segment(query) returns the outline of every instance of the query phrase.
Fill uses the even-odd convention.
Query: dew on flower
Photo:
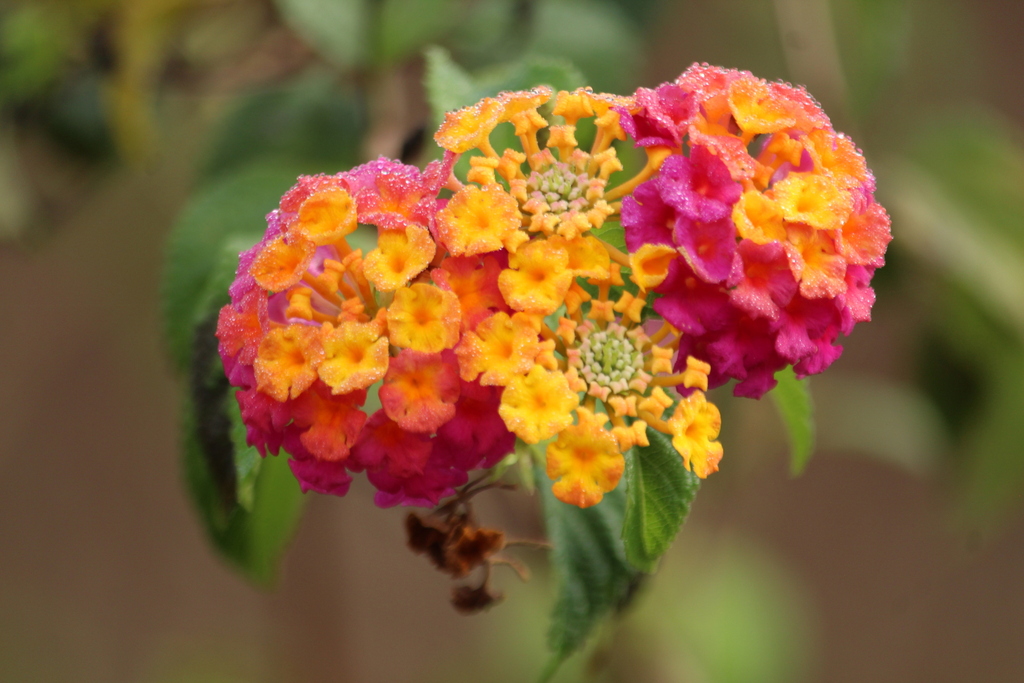
[[[790,364],[799,376],[823,370],[839,356],[837,338],[871,315],[871,275],[882,263],[890,236],[888,214],[873,200],[874,180],[853,142],[835,131],[817,104],[801,88],[764,81],[748,73],[697,64],[673,82],[624,97],[581,90],[556,92],[546,87],[495,95],[447,115],[435,137],[445,156],[422,170],[382,158],[338,175],[303,177],[269,217],[265,239],[245,254],[217,329],[225,368],[235,386],[252,442],[272,452],[284,446],[303,488],[343,495],[354,472],[366,472],[379,505],[443,506],[438,522],[417,521],[418,547],[456,577],[468,566],[490,566],[489,550],[460,565],[482,531],[464,521],[467,495],[484,487],[468,473],[495,466],[519,442],[538,448],[558,500],[581,507],[596,505],[620,484],[627,454],[661,432],[689,470],[702,479],[717,471],[722,457],[720,413],[704,392],[735,378],[738,395],[760,396],[774,384],[774,372]],[[634,144],[647,155],[642,169],[623,179],[618,144]],[[346,241],[358,224],[377,228],[377,245],[364,254]],[[490,600],[486,582],[465,588],[463,603]],[[616,221],[624,227],[625,251],[601,238]],[[517,142],[495,150],[492,132],[505,126]],[[369,392],[377,392],[382,408],[371,414],[361,412]],[[588,119],[594,141],[581,147],[578,126]],[[455,177],[456,160],[470,153],[467,173]]]
[[[672,84],[636,94],[643,106],[623,113],[623,125],[638,145],[669,146],[671,154],[658,173],[623,200],[621,210],[626,242],[635,259],[653,244],[676,248],[680,253],[666,264],[654,260],[656,276],[646,286],[660,296],[653,308],[669,322],[688,333],[681,341],[678,368],[690,354],[711,364],[711,388],[736,378],[735,394],[758,397],[775,385],[774,373],[792,363],[799,376],[822,370],[839,357],[838,333],[849,334],[854,322],[868,319],[865,302],[874,298],[868,285],[873,269],[881,265],[890,236],[888,214],[873,200],[874,179],[853,143],[836,131],[815,101],[802,88],[760,80],[747,72],[695,64]],[[856,277],[858,291],[852,297],[848,282]]]

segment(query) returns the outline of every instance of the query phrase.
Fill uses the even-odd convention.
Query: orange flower
[[[510,259],[510,268],[501,273],[498,282],[502,294],[510,306],[517,310],[544,315],[554,312],[563,302],[573,280],[573,272],[568,268],[569,260],[568,250],[560,244],[550,244],[545,241],[532,241],[520,248]]]
[[[382,335],[382,325],[378,323],[366,323],[344,322],[336,330],[329,325],[324,326],[323,342],[324,358],[318,368],[319,377],[337,394],[345,394],[358,389],[365,389],[383,378],[389,366],[388,338]]]
[[[555,435],[573,422],[573,412],[579,405],[578,395],[569,386],[567,379],[562,373],[545,369],[539,365],[534,365],[526,375],[515,377],[507,386],[503,394],[499,413],[509,428],[526,443],[535,444]]]
[[[474,331],[466,332],[456,350],[463,380],[472,381],[479,377],[480,384],[506,386],[515,376],[526,374],[532,367],[541,350],[538,340],[538,331],[534,320],[528,314],[516,313],[511,317],[502,311],[482,321]]]
[[[403,230],[394,230],[382,232],[378,237],[378,246],[367,254],[363,264],[365,276],[380,291],[391,292],[405,285],[428,266],[435,254],[436,248],[428,230],[412,223]]]
[[[303,201],[299,208],[297,218],[289,227],[289,234],[300,236],[311,241],[318,246],[333,243],[354,232],[357,226],[357,217],[355,201],[347,191],[338,187],[328,187],[311,195]]]
[[[453,196],[446,207],[437,214],[437,227],[441,241],[453,256],[474,255],[500,250],[518,234],[522,219],[515,199],[495,183],[481,188],[474,185],[466,185]]]
[[[324,355],[318,328],[301,324],[291,324],[285,327],[275,327],[262,339],[254,365],[257,387],[278,401],[294,398],[311,386],[317,378],[317,370]]]
[[[451,358],[446,358],[440,353],[423,353],[406,348],[392,360],[379,395],[386,414],[403,429],[418,433],[431,433],[451,419],[455,413],[455,403],[461,394],[458,372]]]
[[[409,287],[404,287],[396,291],[394,299],[386,314],[391,341],[396,346],[426,353],[436,353],[455,346],[460,336],[460,309],[458,299],[455,294],[424,283],[416,283]]]
[[[601,425],[609,419],[604,415],[597,415],[584,408],[578,408],[577,413],[579,424],[569,426],[559,432],[557,440],[549,444],[546,453],[546,466],[548,477],[555,481],[552,489],[555,496],[563,502],[585,508],[599,503],[605,494],[616,487],[624,470],[625,460],[615,440]]]

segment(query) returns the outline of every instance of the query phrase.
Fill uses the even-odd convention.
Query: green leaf
[[[622,251],[627,251],[624,236],[624,230],[621,224],[617,221],[606,221],[601,227],[590,232],[593,235]]]
[[[450,54],[444,49],[436,46],[427,49],[425,53],[426,62],[425,85],[427,96],[435,121],[440,122],[445,112],[454,110],[473,103],[475,99],[476,87],[469,73],[451,59]]]
[[[790,366],[776,373],[777,385],[770,393],[786,428],[791,450],[790,469],[793,476],[803,472],[814,450],[815,432],[812,400],[806,380],[798,380]]]
[[[197,510],[210,540],[223,556],[253,581],[266,585],[274,581],[279,560],[300,516],[304,499],[284,456],[261,459],[255,449],[244,443],[244,428],[234,394],[228,386],[218,359],[209,370],[211,378],[220,377],[219,390],[216,382],[203,393],[194,396],[184,408],[183,447],[185,478]],[[227,487],[237,487],[234,492]]]
[[[313,71],[281,87],[263,90],[242,98],[217,126],[203,168],[203,176],[210,178],[259,162],[294,168],[295,174],[320,172],[333,173],[356,165],[360,160],[362,138],[365,127],[364,106],[357,93],[353,90],[338,86],[336,77],[328,71]]]
[[[247,512],[253,512],[256,498],[256,484],[261,470],[262,458],[256,448],[248,445],[246,438],[247,429],[239,414],[232,422],[231,438],[234,451],[233,461],[236,475],[236,499],[239,506]]]
[[[503,91],[521,90],[547,84],[556,90],[572,90],[585,84],[584,76],[566,60],[535,56],[490,68],[477,73],[471,74],[454,62],[447,51],[439,47],[431,47],[426,52],[426,65],[425,85],[434,120],[440,122],[446,112],[470,105],[485,97],[492,96]]]
[[[656,568],[659,560],[674,540],[686,517],[700,485],[700,479],[685,468],[682,459],[667,436],[648,427],[649,447],[637,446],[626,455],[626,505],[622,533],[626,556],[632,565],[643,572],[652,573]]]
[[[551,490],[551,483],[541,465],[535,471],[538,485],[541,490],[548,538],[552,544],[551,562],[559,578],[559,590],[549,634],[549,646],[554,654],[543,678],[548,680],[567,657],[582,646],[590,633],[604,618],[627,604],[642,576],[628,562],[621,537],[626,492],[620,487],[606,494],[600,503],[585,510],[556,500]]]
[[[185,479],[209,538],[225,557],[257,583],[272,582],[280,556],[298,518],[302,501],[301,492],[283,457],[264,460],[245,441],[245,427],[218,353],[215,332],[219,308],[228,301],[227,288],[233,279],[239,252],[251,246],[265,230],[264,214],[276,205],[281,194],[294,182],[294,173],[285,169],[252,168],[226,178],[201,191],[183,213],[171,234],[163,283],[165,323],[171,352],[178,369],[189,374],[188,397],[183,410],[183,448]]]
[[[573,90],[586,84],[586,78],[572,63],[564,59],[535,55],[482,71],[476,75],[477,86],[481,97],[495,94],[502,91],[529,89],[538,85],[547,85],[556,90]]]
[[[291,170],[269,167],[253,167],[211,184],[194,195],[174,225],[168,239],[167,258],[163,273],[162,292],[165,334],[173,362],[181,373],[189,367],[195,324],[209,312],[199,306],[209,307],[214,302],[202,301],[210,281],[218,267],[232,275],[237,264],[226,263],[222,247],[230,238],[238,238],[251,245],[261,237],[266,228],[265,214],[277,206],[280,196],[295,182],[295,174]]]
[[[297,483],[288,466],[286,457],[269,457],[261,461],[258,473],[253,482],[253,503],[250,510],[238,506],[229,516],[201,503],[209,501],[208,483],[201,479],[204,466],[196,444],[190,442],[186,447],[186,458],[191,461],[187,466],[192,476],[190,483],[203,522],[212,543],[228,561],[254,582],[268,586],[275,580],[280,559],[300,517],[304,499]]]
[[[386,64],[397,62],[415,52],[424,46],[440,38],[455,26],[458,21],[460,7],[456,6],[456,0],[384,0],[380,9],[376,61]]]
[[[621,8],[611,3],[598,0],[568,0],[550,1],[536,3],[534,30],[527,51],[532,55],[565,59],[576,65],[587,78],[586,83],[598,91],[611,92],[631,92],[635,86],[637,73],[643,51],[640,36],[636,26]]]
[[[368,4],[365,0],[274,0],[282,17],[307,43],[325,57],[343,67],[359,65],[365,61],[370,47],[368,38],[370,34]]]

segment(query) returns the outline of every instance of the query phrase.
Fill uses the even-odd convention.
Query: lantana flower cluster
[[[673,83],[624,97],[583,90],[554,92],[548,87],[499,95],[447,115],[435,138],[445,156],[421,170],[384,158],[339,174],[302,177],[267,217],[268,229],[260,242],[243,255],[218,325],[221,357],[238,399],[249,442],[265,454],[285,450],[302,489],[344,496],[355,472],[364,472],[377,490],[377,505],[436,505],[468,481],[471,470],[493,468],[520,442],[542,449],[557,498],[584,508],[618,486],[630,448],[649,445],[649,429],[667,434],[686,467],[702,478],[718,469],[720,413],[703,392],[733,377],[739,394],[760,395],[772,385],[772,373],[790,363],[801,375],[821,371],[839,354],[835,336],[868,317],[873,298],[868,283],[888,241],[888,218],[872,198],[874,183],[859,153],[803,91],[736,72],[696,66]],[[646,165],[631,178],[624,171],[614,143],[631,141],[646,152]],[[364,254],[347,240],[360,225],[376,228],[377,246]],[[626,252],[598,236],[618,219],[625,228]],[[519,145],[497,151],[491,135],[500,126],[512,131]],[[593,141],[584,150],[575,137],[582,119]],[[462,156],[469,157],[463,179],[453,171]],[[368,397],[377,394],[380,408],[367,414]]]
[[[747,72],[695,64],[674,82],[636,92],[634,109],[623,112],[622,124],[639,146],[668,153],[657,177],[643,183],[622,204],[622,221],[630,251],[660,244],[679,253],[669,263],[653,309],[684,333],[680,358],[692,355],[711,363],[711,387],[736,379],[735,394],[758,398],[775,385],[774,373],[791,364],[799,377],[821,372],[839,357],[843,348],[835,343],[840,333],[848,335],[856,323],[869,320],[875,294],[869,284],[891,238],[889,216],[874,199],[875,180],[852,141],[833,129],[827,116],[803,89],[759,79]]]

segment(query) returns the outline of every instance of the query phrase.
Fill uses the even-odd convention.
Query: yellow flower
[[[688,397],[680,401],[668,423],[672,430],[672,444],[681,455],[687,469],[693,471],[699,478],[706,478],[709,474],[718,471],[718,464],[722,457],[723,451],[721,444],[715,441],[719,434],[721,425],[721,418],[719,410],[714,404],[707,402],[703,391],[697,390]]]
[[[488,143],[488,137],[495,126],[500,122],[505,106],[495,98],[485,98],[474,105],[454,112],[447,112],[443,123],[434,138],[445,149],[458,153],[462,153]]]
[[[481,254],[501,249],[518,234],[522,219],[516,200],[497,184],[481,187],[467,185],[458,191],[437,215],[437,226],[440,239],[452,255],[456,256]]]
[[[852,203],[849,193],[845,192],[826,176],[795,173],[791,173],[773,186],[771,191],[786,221],[793,223],[804,223],[820,230],[830,230],[841,228],[851,215]]]
[[[743,76],[730,83],[728,90],[728,103],[738,125],[744,132],[752,137],[758,134],[775,133],[795,126],[797,122],[786,102],[781,101],[773,96],[770,84],[751,76]]]
[[[573,272],[568,269],[569,255],[564,246],[543,241],[530,241],[509,258],[511,268],[503,271],[498,280],[500,292],[511,307],[517,310],[544,315],[552,313],[561,306],[573,280]]]
[[[799,277],[800,294],[808,299],[823,298],[832,298],[846,291],[846,262],[836,250],[835,243],[826,233],[803,224],[787,225],[787,236],[788,242],[785,246],[794,275]]]
[[[556,245],[563,246],[569,256],[567,268],[572,272],[574,277],[583,277],[604,280],[610,277],[610,256],[600,240],[590,235],[583,235],[569,239],[559,236],[552,236],[545,241],[549,247]]]
[[[383,378],[389,366],[388,337],[382,335],[382,326],[378,320],[371,323],[345,322],[335,329],[328,324],[324,326],[323,342],[324,358],[318,369],[319,376],[332,390],[332,394],[343,394],[368,387]]]
[[[529,371],[538,378],[530,383],[514,373],[527,363],[512,364],[512,333],[506,328],[502,337],[489,330],[490,349],[474,339],[459,349],[460,361],[474,373],[493,367],[502,369],[492,375],[495,383],[507,385],[499,411],[510,430],[529,443],[571,430],[561,443],[560,462],[569,456],[566,449],[580,448],[586,431],[588,448],[598,448],[594,431],[600,431],[602,448],[613,443],[619,456],[634,446],[648,446],[648,427],[673,436],[679,431],[679,421],[663,420],[663,414],[676,403],[663,387],[707,388],[709,365],[689,356],[682,372],[673,373],[680,333],[667,323],[650,335],[641,325],[646,299],[623,290],[616,299],[610,298],[612,285],[622,286],[621,263],[630,263],[627,256],[609,251],[615,258],[605,278],[588,280],[597,290],[596,297],[584,292],[572,307],[567,304],[551,328],[546,321],[536,320],[541,336],[549,346],[551,374],[543,375],[538,362]],[[543,418],[531,412],[525,396],[538,396],[536,400],[545,400],[544,392],[552,393],[554,385],[540,386],[539,379],[556,375],[564,378],[564,387],[575,394],[577,407],[564,407],[566,413],[576,413],[578,424],[572,428],[572,416],[564,418],[559,426],[547,417],[558,413],[537,409]],[[598,489],[581,484],[581,475],[572,474],[560,488],[567,502],[583,501],[596,502]],[[568,241],[554,235],[543,242],[530,242],[522,251],[527,256],[537,243],[560,247]],[[653,264],[663,255],[652,249],[641,254],[637,265]],[[629,274],[634,283],[646,282],[652,273],[635,272]],[[540,418],[553,427],[531,431],[529,425]],[[599,402],[604,410],[600,418],[580,417],[597,415]],[[647,271],[658,271],[657,265],[648,265]],[[533,393],[524,390],[525,385],[534,388]],[[494,323],[506,320],[495,315]],[[559,382],[559,392],[566,393]]]
[[[579,406],[579,397],[570,389],[564,373],[546,370],[538,364],[533,366],[527,375],[515,377],[505,388],[499,412],[507,427],[526,443],[534,444],[554,436],[573,422],[573,411]]]
[[[597,94],[587,89],[557,93],[549,122],[537,109],[553,95],[547,88],[487,98],[472,107],[448,114],[435,138],[443,148],[458,155],[475,149],[465,181],[450,177],[447,186],[456,192],[436,220],[439,243],[458,259],[505,249],[509,264],[496,279],[502,301],[516,313],[495,312],[466,326],[457,349],[462,380],[504,387],[499,412],[507,427],[528,444],[556,437],[548,449],[548,465],[559,499],[581,506],[593,505],[618,482],[624,464],[623,451],[648,444],[648,427],[672,435],[674,425],[662,416],[675,402],[662,387],[708,385],[705,365],[694,360],[678,373],[679,332],[667,323],[650,335],[642,326],[648,291],[662,284],[678,251],[671,246],[647,245],[630,257],[592,233],[620,211],[620,199],[656,173],[671,150],[664,147],[646,148],[647,163],[637,175],[611,187],[611,177],[623,168],[612,142],[626,139],[619,111],[637,107],[633,99]],[[754,125],[771,128],[781,121],[755,83],[738,85],[731,103],[721,102],[727,114],[731,104]],[[507,122],[513,125],[521,149],[493,150],[489,133]],[[589,118],[597,131],[589,150],[580,148],[577,125]],[[447,290],[449,275],[438,268],[431,275]],[[640,291],[624,290],[623,268]],[[542,320],[557,313],[557,323]]]
[[[458,298],[455,294],[424,283],[416,283],[409,287],[404,287],[396,291],[394,299],[386,314],[391,341],[394,345],[426,353],[436,353],[455,346],[459,339],[461,318]]]
[[[678,256],[679,252],[671,246],[660,244],[645,244],[629,256],[633,279],[642,290],[648,290],[658,286],[666,279],[671,262]]]
[[[404,231],[398,230],[383,231],[379,234],[377,247],[369,252],[363,262],[364,274],[380,291],[391,292],[403,286],[427,267],[434,256],[436,248],[428,229],[413,224],[406,227]]]
[[[608,418],[604,415],[597,415],[580,406],[577,410],[578,424],[569,426],[559,432],[557,440],[548,445],[546,453],[546,468],[549,478],[556,480],[552,489],[555,496],[563,502],[585,508],[600,503],[604,494],[616,488],[624,469],[625,461],[614,438],[602,427]]]
[[[480,384],[506,386],[514,377],[526,374],[533,366],[542,348],[538,340],[537,328],[530,316],[522,313],[515,313],[512,317],[501,311],[480,322],[474,331],[465,333],[456,350],[463,380],[473,381],[479,376]]]
[[[279,237],[268,243],[256,257],[249,271],[261,287],[272,292],[284,291],[301,280],[306,269],[309,266],[317,246],[309,239],[298,236],[296,238],[286,241],[284,237]]]
[[[755,190],[750,190],[743,193],[733,208],[732,217],[741,238],[751,240],[759,244],[765,244],[778,240],[785,240],[786,236],[782,213],[778,205],[774,200]]]

